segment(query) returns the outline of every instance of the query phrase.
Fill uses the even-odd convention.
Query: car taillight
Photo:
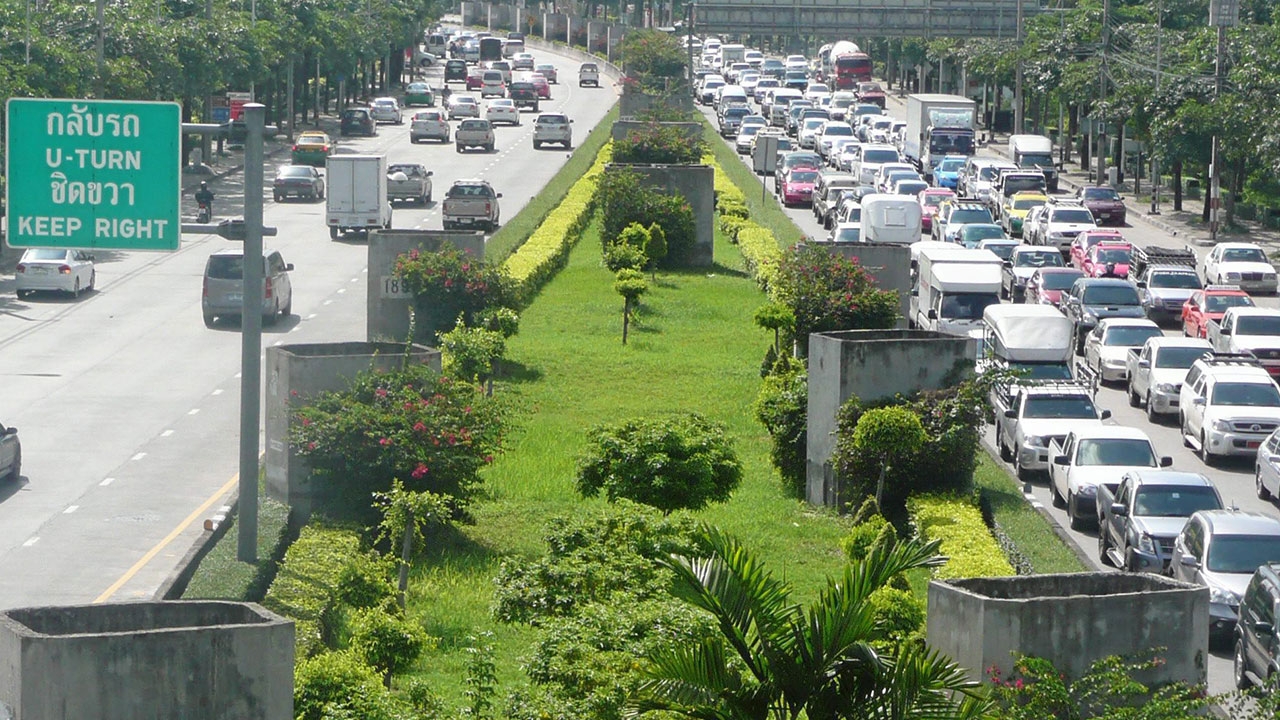
[[[26,269],[25,265],[20,263],[16,267],[16,273],[20,274],[24,273]]]
[[[59,274],[69,274],[73,271],[70,266],[64,264],[59,267]]]
[[[273,297],[273,281],[269,278],[265,278],[265,298],[269,299]]]
[[[486,202],[485,209],[485,213],[487,214],[491,213],[491,205],[487,200]]]
[[[299,150],[299,146],[295,144],[295,145],[292,146],[292,151],[296,152]]]

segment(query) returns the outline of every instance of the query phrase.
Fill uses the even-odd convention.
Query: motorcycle
[[[211,221],[211,201],[201,200],[198,203],[198,210],[197,223],[206,224]]]

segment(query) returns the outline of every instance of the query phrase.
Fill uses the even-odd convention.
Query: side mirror
[[[499,198],[503,197],[503,193],[499,192],[500,193],[496,193],[496,197]]]
[[[18,430],[16,427],[11,426],[6,429],[6,434],[15,435],[17,434]]]
[[[291,263],[287,263],[285,266],[285,270],[288,271],[293,271],[295,266]]]
[[[1228,336],[1232,334],[1232,329],[1228,326],[1219,326],[1219,334]]]
[[[938,315],[936,310],[932,308],[928,310],[927,315],[928,319],[933,320],[938,320]]]
[[[1192,568],[1198,568],[1200,564],[1197,558],[1193,555],[1188,554],[1184,554],[1178,559],[1181,565]]]
[[[1159,460],[1159,466],[1163,468],[1171,467],[1173,463],[1173,458],[1170,456],[1162,456]]]
[[[1100,415],[1099,416],[1101,420],[1105,420],[1110,418],[1112,415],[1112,411],[1104,409],[1100,411]]]
[[[1143,359],[1138,361],[1138,367],[1144,369],[1150,368],[1150,360]]]
[[[1070,464],[1068,456],[1064,455],[1058,455],[1053,458],[1053,464],[1061,466],[1066,466]]]
[[[427,177],[432,177],[434,173],[432,172],[434,171],[427,171],[426,174]]]
[[[1145,289],[1149,286],[1148,285],[1146,281],[1139,280],[1136,284],[1136,286],[1140,289]]]
[[[1129,514],[1129,509],[1125,504],[1117,503],[1113,503],[1111,506],[1110,511],[1113,516],[1120,517],[1127,517]]]
[[[1193,405],[1200,406],[1204,406],[1206,403],[1206,399],[1203,397],[1197,397],[1192,400]]]
[[[1009,409],[1004,412],[1004,417],[1008,419],[1012,419],[1016,420],[1018,416],[1016,409]]]

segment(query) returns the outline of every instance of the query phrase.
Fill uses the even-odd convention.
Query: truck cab
[[[998,304],[1002,278],[1002,261],[990,251],[953,247],[921,250],[916,261],[916,279],[910,300],[910,323],[913,327],[970,336],[980,340],[982,335],[982,318],[987,307]]]
[[[1197,449],[1206,465],[1212,465],[1220,458],[1230,456],[1255,456],[1259,447],[1271,432],[1280,426],[1280,392],[1271,376],[1251,355],[1214,355],[1198,359],[1191,367],[1180,391],[1179,404],[1180,426],[1184,444]]]
[[[1036,475],[1044,473],[1049,467],[1049,445],[1056,440],[1061,442],[1072,428],[1096,424],[1110,417],[1110,411],[1096,409],[1091,389],[1082,384],[1070,381],[1050,381],[1020,380],[1016,382],[999,384],[992,388],[990,400],[995,412],[997,446],[1002,459],[1012,463],[1018,479],[1026,483]]]

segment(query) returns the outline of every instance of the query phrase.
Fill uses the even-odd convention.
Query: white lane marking
[[[313,313],[309,315],[304,319],[309,320],[314,319],[318,315],[315,313]]]
[[[331,299],[327,299],[322,302],[323,307],[324,306],[328,306],[333,302]]]
[[[167,429],[161,433],[161,437],[167,437],[171,436],[174,432],[172,429]]]
[[[1044,505],[1038,501],[1036,501],[1031,503],[1031,506],[1035,509],[1039,510],[1044,508]]]
[[[63,514],[71,514],[75,512],[79,509],[79,505],[71,505],[64,509]]]
[[[148,454],[145,452],[140,452],[132,456],[131,460],[138,461],[144,458]]]
[[[219,388],[220,389],[215,389],[211,394],[215,396],[223,393],[223,390]]]
[[[338,294],[342,294],[346,292],[346,289],[344,288],[339,288],[337,291]]]
[[[243,376],[240,374],[242,373],[238,372],[236,374],[235,372],[234,378],[239,379]]]
[[[114,482],[115,478],[109,477],[102,480],[99,485],[104,487],[108,486]]]
[[[30,547],[38,543],[40,539],[39,536],[33,536],[24,542],[23,545],[25,547]]]
[[[195,415],[199,413],[200,412],[200,408],[194,408],[188,411],[188,415]]]
[[[360,278],[356,277],[355,278],[351,278],[350,282],[352,283],[356,283],[360,281]]]

